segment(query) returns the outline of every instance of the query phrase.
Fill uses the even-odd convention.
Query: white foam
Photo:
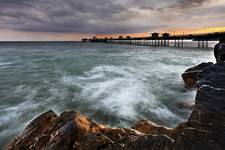
[[[8,62],[4,60],[4,59],[0,57],[0,68],[7,68],[14,63],[11,62]]]
[[[6,114],[0,117],[0,121],[2,124],[6,124],[13,120],[20,118],[22,113],[27,110],[31,110],[36,108],[40,105],[38,104],[36,104],[27,100],[27,101],[21,103],[17,105],[9,107],[4,108],[6,109],[1,109],[0,113],[4,114]]]
[[[16,105],[8,106],[3,106],[5,107],[0,110],[1,115],[2,114],[6,114],[1,116],[0,115],[0,119],[1,125],[6,124],[7,124],[12,121],[16,121],[15,120],[20,118],[22,114],[23,113],[28,111],[29,110],[31,111],[39,106],[39,104],[34,102],[33,100],[35,97],[37,93],[37,91],[23,85],[22,85],[15,87],[15,91],[14,93],[16,97],[17,93],[19,95],[23,94],[25,95],[23,99],[24,101]]]
[[[13,64],[14,63],[6,62],[0,62],[0,67],[3,66],[8,66]]]
[[[67,85],[74,85],[78,86],[82,88],[81,95],[83,97],[90,102],[90,106],[86,107],[91,107],[96,109],[100,109],[106,112],[106,113],[110,113],[122,118],[125,118],[132,121],[137,119],[141,117],[137,109],[137,106],[143,107],[143,109],[147,107],[144,106],[148,106],[147,111],[157,115],[158,118],[173,118],[178,117],[174,114],[165,106],[159,101],[157,101],[154,95],[151,91],[151,86],[147,81],[149,80],[144,76],[146,72],[140,72],[140,70],[136,70],[133,68],[126,66],[108,66],[104,65],[92,68],[90,71],[86,72],[84,76],[63,76],[61,82]]]

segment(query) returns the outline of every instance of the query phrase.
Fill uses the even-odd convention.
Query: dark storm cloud
[[[185,9],[189,8],[198,7],[202,5],[204,3],[206,3],[212,0],[173,0],[160,2],[156,0],[138,0],[137,2],[136,0],[136,5],[140,5],[140,8],[143,9],[157,10],[162,11],[160,10],[177,9]]]
[[[191,11],[185,11],[187,10],[199,7],[199,11],[205,11],[200,7],[206,3],[210,3],[210,0],[163,0],[159,2],[158,0],[0,0],[0,28],[6,28],[18,31],[47,32],[66,32],[89,33],[128,33],[143,32],[151,30],[155,30],[173,26],[168,22],[176,22],[174,18],[178,15],[185,17],[192,14]],[[221,5],[217,8],[221,9]],[[214,6],[216,11],[217,6]]]
[[[202,5],[204,3],[206,3],[210,1],[211,0],[179,0],[179,4],[180,8],[187,8],[198,7]]]
[[[0,20],[0,25],[4,27],[5,26],[11,28],[15,30],[32,31],[55,32],[104,32],[111,32],[107,29],[113,26],[118,27],[118,30],[122,30],[119,28],[125,28],[117,22],[124,22],[128,20],[132,17],[132,13],[125,7],[110,0],[107,2],[104,0],[88,0],[84,1],[74,0],[47,0],[49,1],[41,0],[8,0],[0,0],[0,15],[3,19]]]

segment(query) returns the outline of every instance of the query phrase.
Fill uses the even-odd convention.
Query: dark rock
[[[99,132],[95,132],[97,133],[93,133],[87,134],[87,135],[82,141],[79,147],[80,150],[87,149],[91,149],[89,150],[93,149],[97,150],[98,149],[110,149],[112,144],[114,144],[114,143],[111,139]]]
[[[134,142],[128,144],[128,148],[134,150],[140,149],[143,150],[171,150],[174,146],[175,141],[171,138],[165,135],[153,135],[149,134],[149,135],[142,136],[137,138],[137,140],[133,141]]]
[[[172,129],[166,127],[160,126],[156,124],[153,122],[146,120],[142,120],[138,122],[137,122],[133,128],[134,129],[146,134],[153,134],[157,135],[162,134],[171,135]]]
[[[51,138],[50,138],[48,143],[46,145],[46,149],[49,150],[53,149],[55,150],[59,149],[57,150],[66,149],[72,149],[75,136],[75,123],[72,121],[70,121],[68,122],[58,130],[53,132],[51,135]]]
[[[199,78],[200,78],[198,82],[197,83],[198,87],[201,87],[203,85],[207,85],[217,88],[225,88],[225,84],[224,80],[225,76],[225,63],[219,63],[221,64],[216,64],[212,66],[207,68],[199,74]]]
[[[214,50],[214,55],[216,59],[217,63],[221,63],[225,62],[225,38],[224,38],[220,40],[218,44],[215,45]]]
[[[43,136],[42,134],[46,129],[51,128],[53,120],[58,116],[51,110],[44,113],[35,119],[25,128],[24,132],[13,141],[5,148],[8,149],[18,149],[16,150],[28,149],[37,142],[36,139],[37,138]],[[41,145],[41,143],[44,145],[47,143],[44,141],[43,140],[43,138],[38,138],[41,139],[43,142],[40,142]],[[44,144],[42,143],[44,142]]]
[[[214,64],[211,62],[207,62],[209,63],[202,63],[194,67],[187,69],[182,75],[183,81],[184,79],[185,87],[188,88],[196,88],[197,86],[197,84],[196,84],[199,79],[198,74],[199,76],[199,73],[203,71],[205,69]]]

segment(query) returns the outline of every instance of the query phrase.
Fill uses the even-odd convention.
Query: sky
[[[0,0],[0,41],[28,41],[41,41],[46,40],[50,41],[79,40],[82,38],[91,37],[94,35],[101,37],[106,36],[131,35],[132,36],[144,36],[149,34],[152,32],[169,32],[174,34],[189,33],[225,31],[225,0]]]

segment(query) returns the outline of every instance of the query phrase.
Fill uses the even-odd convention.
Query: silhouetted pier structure
[[[198,46],[198,48],[208,48],[208,42],[211,41],[215,41],[225,38],[225,32],[206,33],[202,34],[191,34],[175,35],[171,35],[168,33],[164,33],[160,35],[161,34],[154,32],[156,33],[152,33],[151,36],[147,37],[132,37],[128,36],[126,37],[120,36],[117,38],[107,38],[109,37],[101,38],[94,37],[91,39],[85,39],[81,41],[85,41],[95,42],[106,43],[124,44],[137,45],[156,46],[165,46],[170,47],[168,46],[180,47],[184,47],[184,42],[185,40],[189,40],[196,41]],[[172,41],[173,43],[170,42]]]

